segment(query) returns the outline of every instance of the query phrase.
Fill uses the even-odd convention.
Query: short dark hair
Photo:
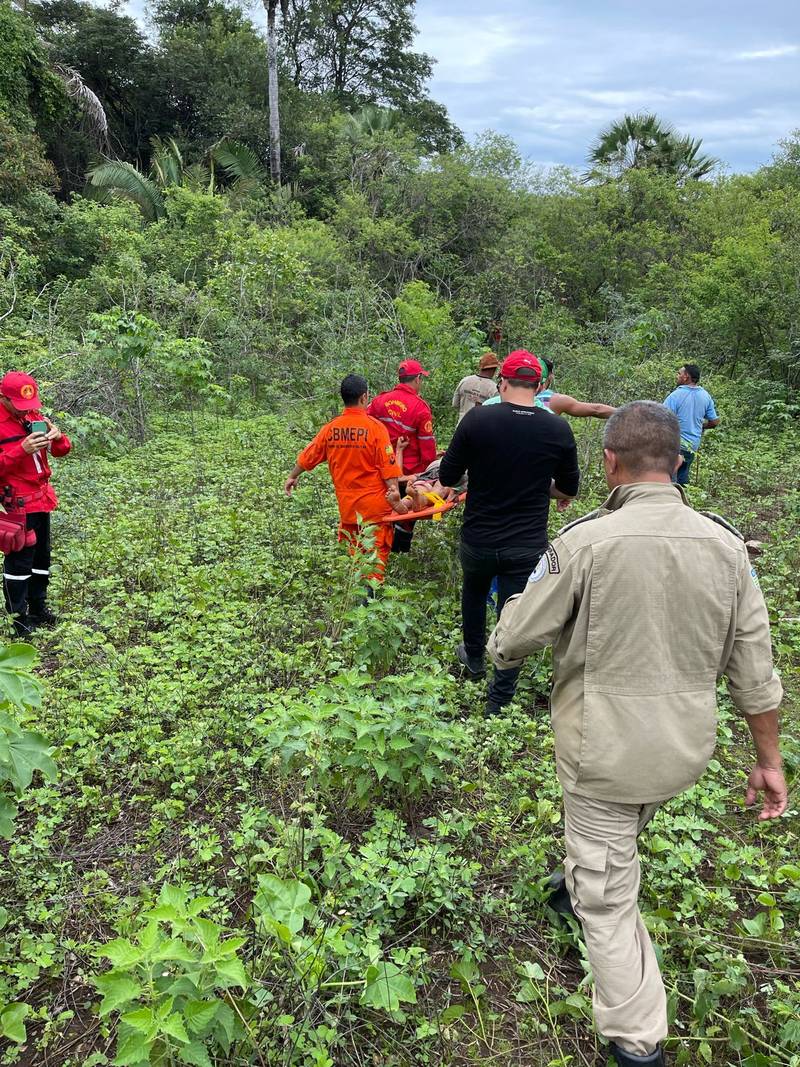
[[[349,374],[342,381],[340,387],[340,393],[345,406],[355,406],[362,395],[368,392],[368,382],[364,376],[357,374]]]
[[[617,454],[623,467],[634,476],[656,471],[672,476],[680,449],[680,424],[675,414],[661,404],[651,401],[633,401],[619,408],[608,420],[605,427],[603,443],[605,448]]]
[[[545,371],[544,378],[548,377],[553,373],[554,367],[554,362],[544,357],[538,357],[545,367]]]
[[[415,380],[421,376],[418,374],[399,374],[399,383],[407,384],[408,383]]]
[[[683,368],[694,383],[698,383],[701,376],[700,368],[694,364],[684,364]]]
[[[538,389],[542,380],[541,378],[513,378],[505,377],[504,379],[508,385],[514,388],[521,388]]]

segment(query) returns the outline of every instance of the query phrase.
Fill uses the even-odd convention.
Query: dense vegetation
[[[696,461],[690,495],[765,544],[759,567],[786,689],[785,754],[796,817],[800,426],[800,141],[789,136],[771,165],[751,175],[694,179],[698,142],[675,137],[628,156],[629,123],[590,177],[531,169],[506,139],[489,133],[467,146],[424,90],[429,61],[407,50],[412,3],[352,4],[374,21],[343,41],[333,4],[291,0],[280,38],[284,185],[275,189],[267,174],[266,44],[243,12],[214,0],[160,0],[152,39],[119,12],[69,0],[47,0],[21,13],[0,2],[0,330],[4,367],[35,373],[76,451],[57,465],[56,596],[63,622],[32,649],[9,641],[0,655],[0,1036],[0,1062],[32,1064],[440,1064],[591,1064],[596,1052],[580,929],[559,924],[545,905],[544,879],[561,858],[560,803],[546,709],[549,655],[529,664],[509,713],[487,725],[481,715],[483,688],[461,683],[452,664],[458,629],[457,519],[424,526],[411,557],[393,560],[383,595],[363,607],[359,569],[335,545],[335,507],[325,474],[310,476],[291,501],[280,490],[297,450],[334,407],[338,378],[357,370],[383,388],[406,353],[432,367],[428,390],[443,442],[452,427],[451,391],[491,336],[501,351],[523,344],[556,359],[559,387],[584,399],[663,398],[684,360],[701,363],[723,419]],[[760,825],[740,805],[749,753],[742,727],[723,697],[718,756],[696,788],[663,808],[643,837],[643,907],[662,959],[674,1019],[672,1049],[679,1064],[800,1065],[800,872],[796,821]],[[580,512],[602,499],[599,425],[575,425],[584,475]],[[126,164],[139,198],[98,195],[84,178],[104,150]],[[91,103],[70,70],[106,109],[111,144],[98,145]]]

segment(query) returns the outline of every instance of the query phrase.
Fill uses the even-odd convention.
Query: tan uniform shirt
[[[734,705],[745,714],[754,715],[778,708],[783,688],[773,669],[767,609],[743,542],[732,530],[690,508],[676,485],[640,483],[617,487],[600,510],[562,530],[530,577],[525,592],[509,600],[489,641],[489,653],[498,668],[517,666],[532,651],[554,644],[554,679],[551,702],[558,774],[564,788],[589,797],[620,803],[643,804],[667,799],[693,784],[705,770],[716,743],[716,682],[724,673]]]
[[[497,386],[494,379],[473,374],[461,379],[455,391],[452,402],[452,406],[458,408],[459,412],[458,422],[473,408],[480,405],[487,399],[498,394]]]

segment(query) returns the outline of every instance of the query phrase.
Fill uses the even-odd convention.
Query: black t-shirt
[[[530,548],[534,553],[546,548],[551,479],[565,495],[574,496],[578,490],[580,477],[574,435],[566,420],[539,407],[525,407],[503,402],[496,405],[478,407],[468,412],[458,425],[440,466],[439,477],[444,486],[455,486],[467,470],[469,481],[461,539],[469,545],[486,548]]]

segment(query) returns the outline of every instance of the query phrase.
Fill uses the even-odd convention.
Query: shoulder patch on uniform
[[[548,544],[544,558],[546,557],[548,569],[551,574],[560,574],[560,569],[559,560],[557,552],[552,544]]]
[[[707,510],[699,510],[698,514],[710,519],[727,530],[741,540],[744,541],[744,537],[742,533],[726,519],[718,514]]]
[[[573,520],[565,526],[560,529],[558,533],[559,537],[568,531],[583,523],[603,516],[610,513],[606,509],[601,507]]]
[[[548,572],[548,562],[546,554],[543,554],[528,579],[528,583],[535,583],[541,580]]]
[[[760,589],[760,584],[757,573],[755,567],[751,566],[750,571],[751,577],[754,584],[756,588]]]

